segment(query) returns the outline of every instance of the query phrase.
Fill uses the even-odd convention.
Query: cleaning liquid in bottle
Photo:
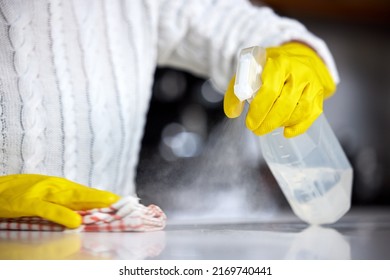
[[[305,222],[316,225],[333,223],[340,219],[350,208],[352,187],[353,170],[341,146],[333,132],[323,113],[304,134],[291,138],[285,138],[283,134],[283,128],[279,128],[263,136],[257,138],[259,142],[264,158],[295,214]],[[261,74],[266,61],[266,49],[256,46],[249,48],[243,49],[239,55],[234,88],[235,95],[241,100],[250,102],[261,86]]]

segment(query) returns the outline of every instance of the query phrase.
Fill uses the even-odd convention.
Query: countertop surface
[[[303,259],[390,259],[390,208],[361,208],[350,210],[341,220],[331,226],[321,227],[309,227],[288,211],[282,215],[268,220],[247,219],[233,220],[226,220],[196,219],[192,218],[171,220],[164,231],[137,233],[108,233],[54,232],[0,231],[0,259],[184,259],[188,260],[195,259]]]

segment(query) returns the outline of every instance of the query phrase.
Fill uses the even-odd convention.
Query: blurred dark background
[[[180,216],[192,215],[227,218],[253,215],[257,217],[270,217],[279,210],[288,206],[280,190],[262,159],[255,137],[245,129],[244,119],[226,120],[222,110],[223,94],[213,89],[210,82],[181,71],[163,68],[156,71],[153,97],[144,136],[137,176],[138,194],[145,204],[154,203],[160,205],[168,214]],[[340,1],[308,0],[285,1],[279,0],[253,1],[255,5],[268,4],[280,15],[291,17],[300,21],[312,32],[326,41],[335,59],[341,78],[336,94],[325,102],[324,112],[354,167],[353,206],[390,206],[390,105],[390,2],[383,0]]]

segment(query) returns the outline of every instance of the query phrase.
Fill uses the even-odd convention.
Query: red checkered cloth
[[[121,200],[107,208],[101,208],[83,211],[77,211],[82,217],[82,225],[76,230],[88,232],[103,232],[152,231],[164,229],[166,222],[166,216],[162,210],[156,205],[150,205],[147,207],[138,202],[138,198],[132,197],[124,197]],[[68,229],[63,226],[39,217],[21,217],[19,218],[0,218],[0,230],[44,231],[63,231]]]

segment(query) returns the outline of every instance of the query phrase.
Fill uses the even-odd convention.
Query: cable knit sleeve
[[[209,77],[219,89],[224,90],[233,74],[238,51],[242,48],[257,45],[265,47],[274,46],[293,40],[301,41],[311,46],[320,55],[327,65],[335,81],[339,83],[339,76],[332,56],[324,41],[309,32],[302,24],[295,20],[277,15],[269,7],[256,7],[245,0],[161,0],[159,23],[159,45],[158,62],[160,66],[173,66],[205,77]]]

